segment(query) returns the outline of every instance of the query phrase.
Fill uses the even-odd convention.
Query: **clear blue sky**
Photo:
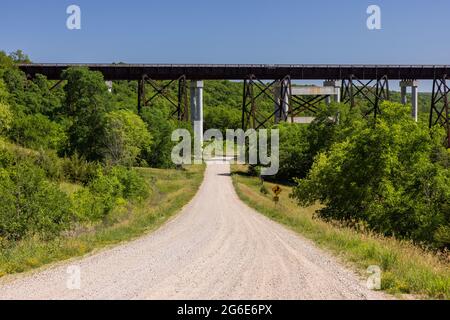
[[[21,48],[36,62],[107,62],[120,61],[132,63],[327,63],[450,64],[450,0],[420,0],[371,1],[359,0],[334,1],[318,0],[314,1],[218,0],[151,1],[147,0],[112,1],[94,0],[47,0],[33,1],[2,0],[0,6],[0,50],[11,51]],[[71,31],[66,28],[66,7],[71,4],[80,5],[82,12],[82,30]],[[367,10],[369,4],[380,5],[382,12],[382,30],[371,31],[366,28]]]

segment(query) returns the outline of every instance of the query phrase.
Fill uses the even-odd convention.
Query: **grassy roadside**
[[[0,250],[0,276],[22,272],[54,262],[84,255],[95,250],[99,249],[125,241],[130,240],[156,229],[174,215],[193,198],[203,179],[204,165],[188,166],[185,171],[169,169],[156,169],[146,168],[139,169],[151,187],[151,195],[144,201],[138,204],[130,204],[119,206],[111,213],[115,216],[114,223],[110,223],[94,226],[88,230],[79,231],[69,236],[62,237],[48,242],[31,239],[24,240],[12,247]],[[64,185],[62,189],[68,189],[70,193],[77,186]]]
[[[377,264],[382,270],[382,289],[394,294],[412,294],[427,298],[450,299],[450,265],[434,255],[408,243],[363,232],[358,232],[352,229],[334,225],[312,218],[317,207],[301,208],[289,196],[292,189],[288,186],[283,186],[279,204],[275,205],[272,199],[271,188],[275,185],[265,181],[265,187],[270,192],[266,195],[260,192],[261,187],[259,179],[245,175],[246,170],[245,166],[233,165],[232,170],[232,177],[234,186],[241,200],[261,213],[312,240],[319,246],[333,253],[356,268],[361,274],[365,274],[368,266]]]

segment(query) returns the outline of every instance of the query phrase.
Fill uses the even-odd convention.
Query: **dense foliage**
[[[130,166],[136,164],[139,155],[144,151],[150,154],[151,136],[144,121],[137,115],[130,111],[120,110],[108,113],[105,118],[105,131],[103,144],[105,149],[105,156],[113,165],[120,164]]]
[[[427,127],[416,123],[411,117],[408,107],[394,103],[383,103],[382,113],[375,121],[371,120],[353,118],[346,122],[334,125],[332,144],[318,153],[306,178],[297,180],[298,186],[294,189],[293,196],[303,205],[310,205],[319,200],[325,207],[318,212],[323,219],[344,221],[351,224],[362,223],[372,230],[388,235],[443,246],[450,246],[450,183],[449,152],[443,145],[442,131],[437,127],[432,135]]]
[[[28,62],[29,58],[19,51],[8,56],[0,51],[0,245],[33,236],[45,239],[53,238],[81,224],[106,223],[114,208],[126,205],[130,201],[141,201],[149,195],[149,186],[137,171],[130,166],[146,163],[142,158],[151,154],[152,136],[146,123],[135,113],[134,104],[130,106],[129,83],[114,84],[115,92],[109,94],[102,75],[84,68],[70,68],[63,73],[63,83],[59,84],[40,75],[30,81],[14,64],[18,62]],[[74,191],[69,192],[61,187],[62,183]]]

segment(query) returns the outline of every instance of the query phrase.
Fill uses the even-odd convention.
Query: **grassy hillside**
[[[137,169],[143,176],[151,189],[149,195],[145,200],[135,203],[129,202],[118,204],[109,215],[108,219],[96,224],[80,224],[70,231],[50,241],[45,241],[35,238],[27,238],[11,245],[0,249],[0,276],[21,272],[54,262],[80,256],[105,247],[135,238],[156,229],[181,209],[195,194],[202,181],[204,166],[188,166],[185,170],[143,168]],[[72,194],[85,187],[76,184],[64,182],[59,185],[65,193]]]

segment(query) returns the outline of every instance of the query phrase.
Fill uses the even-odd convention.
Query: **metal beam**
[[[219,80],[223,79],[234,80],[248,79],[248,75],[253,74],[257,79],[266,80],[281,79],[287,75],[293,80],[347,79],[352,75],[361,80],[377,79],[379,75],[385,75],[391,80],[414,79],[420,80],[425,79],[432,80],[436,76],[440,78],[450,70],[450,65],[319,65],[289,64],[276,64],[272,65],[262,64],[145,64],[40,64],[20,64],[19,68],[32,77],[39,73],[54,81],[60,79],[63,71],[70,67],[86,67],[92,70],[101,72],[106,80],[140,80],[145,73],[155,80],[174,80],[185,74],[187,80]]]

